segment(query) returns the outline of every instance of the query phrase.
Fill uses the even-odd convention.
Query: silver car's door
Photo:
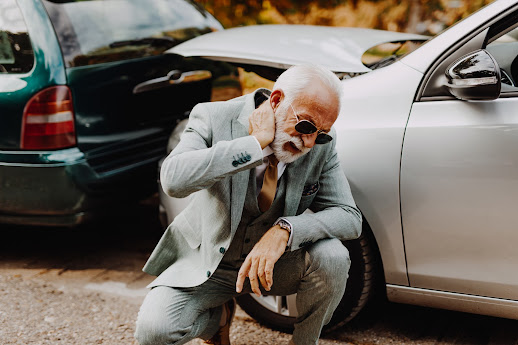
[[[518,29],[506,32],[516,26],[516,15],[508,17],[506,26],[489,27],[487,31],[490,44],[486,47],[502,68],[502,92],[499,99],[483,102],[463,101],[446,97],[434,96],[425,101],[414,102],[404,140],[401,170],[401,201],[403,228],[410,284],[414,287],[507,299],[518,300],[518,94],[518,43]]]

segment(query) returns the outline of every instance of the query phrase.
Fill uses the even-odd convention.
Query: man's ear
[[[269,101],[274,112],[275,112],[278,107],[279,106],[281,101],[284,99],[284,95],[282,91],[283,90],[277,89],[271,93]]]

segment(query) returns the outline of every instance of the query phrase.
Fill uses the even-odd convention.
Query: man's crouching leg
[[[135,336],[140,345],[168,345],[172,344],[179,345],[184,344],[191,340],[199,337],[208,339],[218,330],[221,317],[221,307],[206,309],[204,306],[204,302],[197,288],[175,288],[164,286],[157,286],[150,291],[146,297],[139,312],[137,320]]]
[[[333,314],[344,294],[346,283],[351,262],[347,248],[337,239],[323,239],[308,247],[305,257],[305,274],[302,278],[297,293],[297,308],[299,313],[293,335],[293,341],[295,345],[317,344],[322,328],[330,321]]]

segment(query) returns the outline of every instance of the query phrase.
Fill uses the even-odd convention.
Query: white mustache
[[[303,151],[307,149],[304,145],[303,140],[301,138],[293,136],[291,136],[291,140],[290,140],[294,145],[295,147],[301,151]]]
[[[285,120],[276,117],[276,123],[275,136],[271,146],[278,160],[289,164],[310,151],[310,148],[305,147],[302,139],[296,136],[292,136],[285,132]],[[293,143],[293,144],[300,152],[294,154],[288,151],[283,148],[284,144],[289,143],[289,142]]]

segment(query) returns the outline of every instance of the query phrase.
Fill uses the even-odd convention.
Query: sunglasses
[[[295,116],[296,116],[297,122],[295,125],[295,130],[299,133],[305,135],[312,134],[318,131],[318,134],[315,140],[315,144],[326,144],[330,142],[333,138],[329,135],[320,130],[311,122],[307,120],[299,120],[298,114],[295,111],[293,107],[290,102],[290,106]]]

